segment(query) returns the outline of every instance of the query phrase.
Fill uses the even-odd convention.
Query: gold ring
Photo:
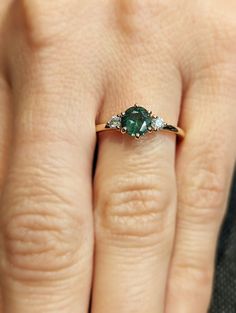
[[[96,125],[96,132],[106,131],[111,130],[115,130],[119,131],[123,134],[127,134],[138,139],[139,138],[147,133],[150,133],[154,131],[158,131],[170,133],[178,135],[184,139],[185,133],[180,127],[171,125],[167,123],[159,116],[153,115],[152,112],[147,110],[143,107],[139,106],[136,104],[129,108],[124,112],[120,114],[112,116],[110,120],[105,123]]]

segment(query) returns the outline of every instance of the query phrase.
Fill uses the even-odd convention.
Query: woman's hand
[[[225,211],[236,152],[235,135],[236,105],[236,5],[234,0],[168,1],[140,0],[59,0],[55,1],[37,0],[0,0],[0,70],[0,140],[1,206],[0,242],[2,302],[2,312],[13,313],[68,313],[87,312],[92,284],[92,313],[188,313],[206,313],[210,298],[217,236]],[[101,133],[98,138],[98,156],[94,184],[92,189],[92,165],[96,140],[95,123],[105,122],[112,114],[121,112],[136,102],[159,114],[172,124],[180,125],[186,132],[186,138],[175,146],[175,136],[160,133],[147,136],[138,141],[115,132]],[[94,237],[96,246],[94,255]]]

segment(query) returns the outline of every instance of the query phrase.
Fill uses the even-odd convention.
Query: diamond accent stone
[[[163,128],[165,124],[164,120],[160,117],[154,117],[153,116],[151,125],[154,130],[159,130]]]
[[[109,120],[107,124],[109,128],[120,128],[121,126],[121,117],[119,116],[112,116],[111,120],[110,121]]]

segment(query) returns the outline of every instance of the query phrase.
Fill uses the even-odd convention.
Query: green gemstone
[[[122,128],[126,128],[126,132],[131,136],[135,136],[138,134],[141,136],[145,134],[148,130],[148,126],[150,128],[152,119],[150,115],[146,109],[142,107],[138,106],[133,106],[126,110],[124,116],[122,116],[121,122],[121,126]]]

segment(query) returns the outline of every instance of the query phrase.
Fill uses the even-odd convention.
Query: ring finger
[[[147,135],[138,140],[115,132],[100,133],[99,142],[99,153],[95,179],[95,209],[96,243],[95,274],[92,313],[109,312],[147,312],[151,313],[162,312],[164,307],[164,296],[168,264],[173,238],[176,207],[176,188],[174,164],[175,160],[175,136],[158,133]],[[125,110],[131,104],[137,102],[154,112],[161,115],[173,124],[177,123],[181,94],[181,82],[177,70],[173,68],[167,69],[165,65],[160,66],[147,76],[138,62],[132,59],[128,64],[119,67],[126,69],[127,80],[118,79],[125,73],[113,73],[113,80],[105,99],[104,109],[98,121],[106,121],[111,115]],[[135,68],[135,78],[127,75],[127,73],[133,73]],[[154,81],[151,77],[158,77]]]

